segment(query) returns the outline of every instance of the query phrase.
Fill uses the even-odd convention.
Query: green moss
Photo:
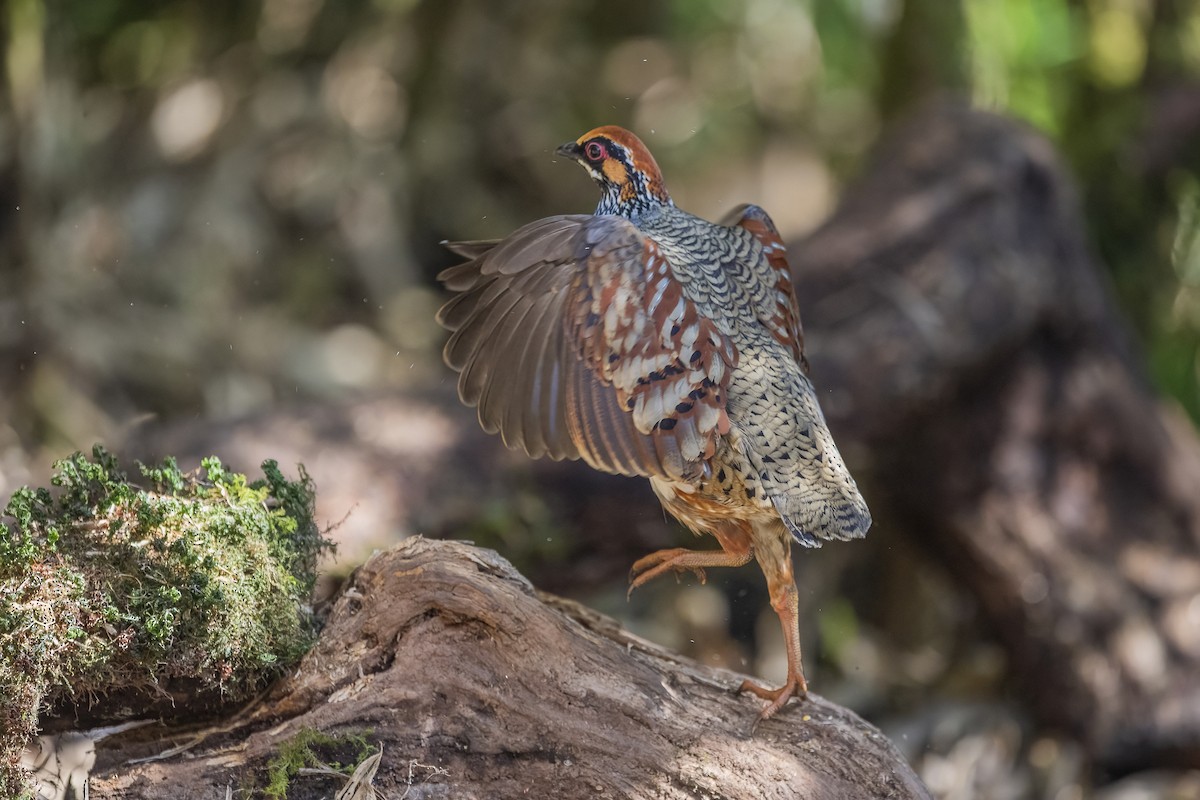
[[[157,467],[140,467],[148,489],[129,482],[113,456],[97,445],[90,459],[80,454],[55,464],[54,490],[22,488],[5,507],[0,538],[0,795],[19,792],[21,778],[15,759],[36,729],[38,711],[56,701],[121,692],[122,704],[135,706],[140,695],[149,706],[164,683],[177,681],[213,704],[245,700],[299,659],[315,639],[318,624],[308,605],[320,552],[329,546],[313,521],[313,485],[301,466],[299,481],[286,480],[273,460],[263,463],[263,479],[250,483],[244,475],[226,471],[217,458],[204,459],[200,474],[184,474],[170,457]]]
[[[268,765],[268,782],[262,793],[269,800],[285,800],[292,780],[302,769],[324,766],[347,775],[352,774],[357,765],[376,751],[376,746],[367,739],[372,731],[343,733],[335,736],[307,728],[280,745],[277,756]]]

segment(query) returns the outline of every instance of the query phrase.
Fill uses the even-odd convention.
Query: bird
[[[577,459],[607,473],[646,478],[665,509],[695,534],[715,537],[720,550],[663,549],[635,561],[630,572],[630,591],[663,574],[692,572],[703,582],[707,568],[741,566],[755,559],[765,576],[771,604],[781,623],[787,655],[787,682],[773,689],[747,679],[736,690],[761,697],[760,719],[771,717],[790,700],[808,696],[800,644],[798,594],[791,559],[792,542],[807,547],[864,537],[872,522],[869,509],[833,440],[809,374],[799,310],[783,241],[770,216],[758,205],[741,205],[715,224],[682,210],[672,201],[656,161],[639,137],[618,126],[601,126],[556,149],[556,154],[580,164],[602,191],[595,213],[556,215],[530,222],[502,240],[443,242],[464,261],[437,276],[452,295],[436,316],[450,334],[443,351],[446,364],[458,373],[457,388],[462,403],[476,407],[481,427],[534,458]]]

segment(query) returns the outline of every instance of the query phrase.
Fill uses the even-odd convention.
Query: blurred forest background
[[[553,158],[553,147],[601,123],[635,129],[655,153],[678,205],[713,219],[741,201],[761,204],[791,240],[821,224],[885,127],[929,98],[952,92],[1029,123],[1051,139],[1076,178],[1091,240],[1163,394],[1200,420],[1200,3],[1177,0],[698,0],[586,3],[461,0],[7,0],[3,10],[4,88],[0,100],[0,496],[27,482],[44,482],[51,460],[94,443],[124,440],[149,421],[198,420],[214,424],[293,405],[444,386],[435,272],[453,261],[438,241],[499,236],[540,215],[591,210],[597,194],[582,172]],[[906,748],[938,796],[1080,798],[1087,783],[1068,743],[1031,734],[1020,715],[994,723],[985,700],[971,699],[922,753]],[[944,656],[914,649],[902,687],[826,681],[817,690],[871,715],[901,741],[918,723],[900,716],[922,676],[942,675]],[[834,603],[817,619],[832,661],[887,674],[890,655],[857,630],[853,609]],[[981,681],[1003,694],[994,649],[982,641],[950,694]],[[720,598],[688,587],[696,625]],[[963,720],[983,717],[986,737],[970,745]],[[997,777],[965,779],[956,770],[992,769]],[[948,609],[959,630],[970,625],[970,611]],[[671,584],[659,598],[674,604],[681,590]]]
[[[27,452],[39,463],[111,435],[140,416],[226,418],[298,398],[441,380],[432,275],[452,259],[437,246],[440,239],[496,237],[539,215],[591,209],[596,195],[589,181],[551,156],[554,146],[600,123],[627,124],[646,138],[681,206],[711,216],[749,199],[768,207],[787,238],[819,224],[887,121],[931,94],[949,90],[1029,121],[1052,138],[1077,174],[1093,238],[1163,390],[1200,415],[1200,260],[1176,258],[1181,219],[1194,218],[1200,169],[1200,5],[1182,0],[773,0],[580,3],[269,0],[261,1],[9,0],[5,7],[5,88],[0,109],[0,449],[0,486],[20,482]]]

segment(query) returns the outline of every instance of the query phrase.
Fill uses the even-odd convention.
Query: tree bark
[[[1043,138],[1010,121],[951,105],[927,109],[897,132],[827,226],[792,250],[816,379],[837,397],[824,405],[840,441],[868,455],[872,507],[914,539],[976,595],[1007,648],[1031,709],[1047,724],[1064,727],[1089,746],[1102,764],[1117,769],[1166,762],[1200,763],[1200,444],[1189,421],[1154,395],[1085,241],[1069,181]]]
[[[214,798],[264,783],[266,767],[282,744],[307,728],[331,732],[369,729],[368,738],[384,748],[374,786],[386,796],[470,799],[522,797],[755,798],[928,798],[927,792],[892,745],[877,730],[852,713],[815,696],[789,705],[777,717],[754,726],[760,702],[734,693],[742,677],[684,660],[621,629],[615,622],[575,603],[540,593],[496,553],[459,543],[412,538],[359,567],[334,605],[318,646],[262,702],[182,757],[130,766],[123,762],[165,749],[164,741],[131,738],[102,749],[91,783],[92,798],[160,798],[168,785],[174,798]],[[332,797],[345,779],[300,775],[288,787],[291,800]]]

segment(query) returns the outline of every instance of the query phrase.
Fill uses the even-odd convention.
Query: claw
[[[681,548],[676,548],[654,552],[635,562],[630,571],[630,586],[626,596],[628,600],[634,589],[667,572],[673,570],[677,573],[689,571],[694,573],[702,584],[706,582],[706,574],[703,567],[693,564],[684,564],[678,563],[686,558],[695,556],[696,552]]]
[[[807,684],[802,674],[791,676],[783,686],[777,689],[768,689],[748,680],[744,680],[738,689],[738,693],[748,692],[770,702],[758,715],[759,722],[768,719],[776,713],[792,698],[802,701],[807,698]]]

